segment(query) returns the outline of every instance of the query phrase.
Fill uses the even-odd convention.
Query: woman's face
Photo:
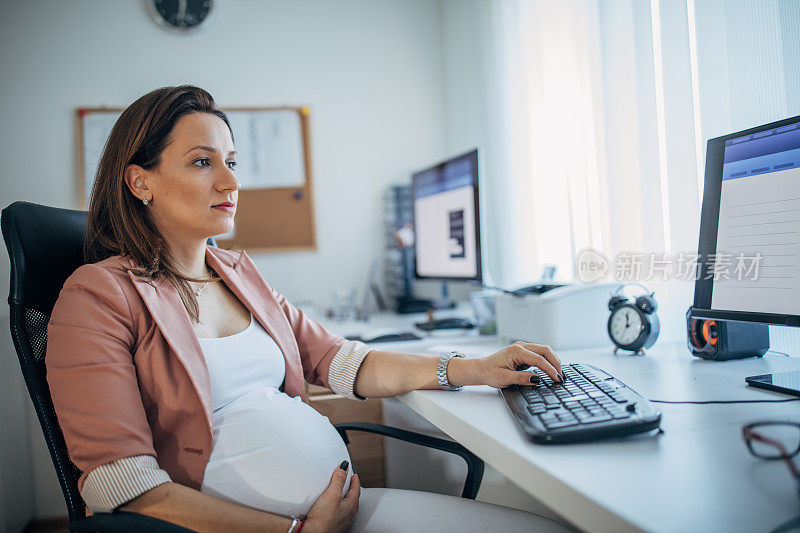
[[[147,198],[150,202],[147,208],[160,231],[169,240],[178,239],[187,243],[232,231],[241,183],[236,179],[233,169],[236,163],[236,153],[229,129],[222,119],[210,113],[191,113],[180,118],[173,128],[170,142],[161,154],[159,165],[148,171],[136,166],[131,178],[134,192],[140,198]],[[137,183],[146,185],[144,189],[136,188]]]

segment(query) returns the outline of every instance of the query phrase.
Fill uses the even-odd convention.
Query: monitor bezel
[[[694,297],[690,315],[696,318],[752,322],[789,326],[800,326],[800,315],[729,310],[711,309],[713,286],[713,279],[705,279],[709,271],[711,253],[715,255],[719,220],[724,150],[726,141],[732,139],[800,122],[800,115],[795,116],[711,139],[707,143],[704,189],[698,246],[699,264],[699,274],[695,284]]]
[[[411,186],[412,200],[411,216],[415,234],[414,243],[414,274],[416,279],[442,281],[472,281],[483,282],[481,228],[481,223],[479,177],[479,152],[478,147],[468,151],[441,161],[436,164],[413,173]],[[442,167],[457,160],[469,157],[472,161],[472,183],[474,192],[475,226],[477,261],[477,269],[476,276],[471,277],[455,276],[428,276],[419,274],[417,257],[418,251],[416,234],[417,228],[415,207],[417,198],[414,183],[421,175]]]

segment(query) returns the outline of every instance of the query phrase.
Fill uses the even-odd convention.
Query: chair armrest
[[[99,513],[94,515],[73,520],[69,525],[70,532],[77,533],[139,533],[143,531],[158,533],[197,533],[192,530],[167,521],[141,514],[125,511],[118,511],[113,513]]]
[[[335,424],[334,426],[346,444],[350,444],[345,431],[351,430],[372,433],[447,452],[457,455],[463,458],[467,464],[468,471],[461,498],[475,499],[479,490],[484,471],[484,462],[479,458],[460,444],[446,440],[410,431],[378,424],[354,422]]]

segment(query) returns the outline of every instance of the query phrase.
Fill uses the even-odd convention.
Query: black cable
[[[773,353],[781,355],[788,357],[792,357],[791,355],[784,352],[778,351],[773,349],[769,349],[767,353]]]
[[[728,404],[751,403],[781,403],[786,402],[799,401],[800,397],[795,398],[776,400],[719,400],[697,401],[678,401],[656,400],[648,400],[654,403],[675,404]]]

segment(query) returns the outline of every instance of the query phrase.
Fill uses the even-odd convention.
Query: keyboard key
[[[545,426],[549,429],[555,429],[565,427],[573,426],[578,424],[578,422],[564,421],[560,421],[556,422],[544,422]]]
[[[612,416],[605,414],[607,415],[599,415],[593,416],[586,418],[580,419],[581,423],[586,424],[612,420]]]

